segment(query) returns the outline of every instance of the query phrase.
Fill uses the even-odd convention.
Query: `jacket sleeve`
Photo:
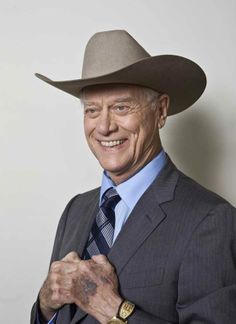
[[[208,214],[202,222],[198,225],[193,234],[186,250],[180,269],[179,275],[178,294],[177,309],[179,316],[179,323],[183,324],[212,323],[216,324],[229,323],[234,323],[236,318],[236,210],[230,205],[225,203],[218,206]]]
[[[128,319],[128,323],[131,324],[166,324],[170,324],[173,323],[156,317],[146,312],[140,310],[136,310],[134,314]]]
[[[73,198],[72,198],[68,204],[67,205],[60,219],[57,229],[52,252],[50,264],[55,261],[59,259],[59,255],[60,251],[66,224],[69,210],[74,200],[77,196]],[[30,324],[38,324],[37,321],[37,316],[39,309],[39,302],[37,298],[37,300],[32,307],[30,319]]]

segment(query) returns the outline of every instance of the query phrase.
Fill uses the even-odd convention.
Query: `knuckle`
[[[97,256],[101,261],[106,261],[107,262],[108,261],[106,256],[102,254]]]
[[[71,287],[73,286],[74,280],[72,277],[68,277],[67,280],[67,284],[70,288]]]
[[[56,273],[51,273],[50,276],[50,282],[53,283],[57,283],[59,280],[59,275]]]
[[[79,266],[79,268],[82,272],[88,270],[89,262],[87,261],[82,261],[84,260],[80,261]]]
[[[72,251],[67,255],[73,258],[77,258],[78,256],[76,252],[74,251]]]
[[[59,286],[55,283],[51,283],[50,287],[48,288],[51,290],[52,294],[56,293]]]
[[[54,272],[59,270],[61,265],[60,262],[61,261],[56,261],[52,263],[50,268],[50,272]]]
[[[51,299],[53,302],[58,302],[58,301],[60,298],[59,289],[57,288],[55,288],[52,290]]]

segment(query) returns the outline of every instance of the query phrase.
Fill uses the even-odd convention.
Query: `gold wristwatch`
[[[112,318],[108,323],[109,324],[126,324],[128,323],[128,319],[133,313],[135,309],[135,304],[131,303],[130,301],[124,300],[120,305],[117,315]]]

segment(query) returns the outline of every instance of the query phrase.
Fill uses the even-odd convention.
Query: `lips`
[[[107,147],[113,147],[123,144],[125,140],[123,138],[122,140],[118,140],[106,141],[99,141],[102,146]]]

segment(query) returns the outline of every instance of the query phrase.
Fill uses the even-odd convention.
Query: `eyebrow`
[[[134,100],[133,98],[129,96],[130,97],[123,97],[115,99],[114,102],[130,102]]]
[[[92,101],[89,101],[83,100],[83,104],[86,105],[95,105],[96,103]]]
[[[121,97],[114,100],[114,103],[128,102],[132,102],[134,99],[132,97],[128,96],[126,97]],[[96,102],[95,102],[88,100],[84,99],[86,100],[83,101],[84,105],[88,106],[91,105],[96,105]]]

